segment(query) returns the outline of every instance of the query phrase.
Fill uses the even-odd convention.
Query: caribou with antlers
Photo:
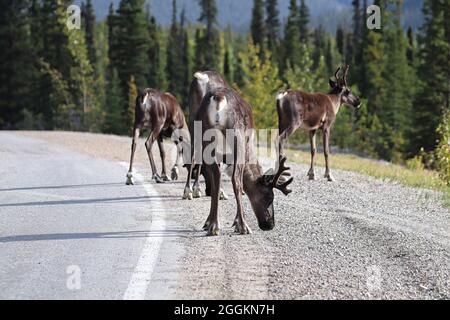
[[[258,221],[259,227],[263,230],[272,230],[275,225],[273,200],[274,202],[274,189],[278,189],[287,195],[292,191],[287,188],[294,179],[290,177],[289,170],[285,165],[286,158],[280,159],[277,173],[263,174],[262,168],[256,159],[256,153],[253,140],[254,124],[251,106],[241,98],[237,92],[229,88],[220,88],[209,91],[203,99],[200,109],[197,115],[197,121],[201,121],[204,140],[212,133],[214,137],[213,142],[203,141],[203,149],[207,150],[213,143],[214,149],[211,154],[215,155],[209,163],[207,159],[203,159],[204,166],[211,178],[211,188],[212,198],[209,216],[203,228],[208,231],[208,235],[219,235],[218,211],[221,181],[221,172],[219,164],[226,159],[232,170],[231,178],[237,205],[237,215],[234,223],[235,231],[241,234],[250,234],[251,231],[245,220],[242,198],[243,190],[247,194]],[[233,134],[230,139],[230,130]]]
[[[190,137],[183,112],[176,98],[169,93],[164,93],[154,89],[146,89],[143,93],[139,94],[136,100],[135,113],[135,118],[131,151],[130,165],[126,184],[130,185],[134,184],[133,177],[133,164],[137,141],[139,138],[141,129],[148,129],[150,134],[145,144],[150,162],[154,180],[158,183],[163,183],[170,180],[166,173],[165,158],[165,151],[163,143],[163,137],[172,138],[177,147],[177,157],[176,162],[171,172],[171,176],[172,180],[177,180],[179,175],[180,160],[182,159],[182,143],[189,143]],[[155,141],[158,142],[162,164],[162,174],[158,175],[152,152],[152,148]]]
[[[332,90],[327,94],[319,93],[306,93],[292,90],[279,93],[277,100],[277,108],[279,120],[279,149],[280,155],[283,155],[284,144],[290,135],[300,128],[309,131],[311,150],[311,167],[308,176],[310,180],[315,180],[314,160],[316,152],[316,134],[317,130],[321,129],[323,133],[323,141],[326,166],[325,178],[329,181],[334,180],[330,172],[329,159],[329,144],[331,128],[335,120],[341,106],[344,104],[359,108],[361,105],[361,99],[352,93],[347,81],[349,66],[345,67],[343,77],[339,75],[341,68],[338,69],[335,74],[335,80],[331,79],[329,81]]]

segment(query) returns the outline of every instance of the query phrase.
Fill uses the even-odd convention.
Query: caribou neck
[[[341,106],[341,98],[342,94],[334,93],[330,93],[327,95],[331,101],[333,109],[334,116],[335,115],[337,115]]]
[[[254,188],[258,181],[263,175],[263,171],[261,166],[257,163],[255,164],[246,164],[244,170],[243,180],[244,190],[247,194],[251,194],[255,189]]]

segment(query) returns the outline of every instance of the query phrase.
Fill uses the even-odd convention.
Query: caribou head
[[[361,99],[357,96],[353,94],[350,88],[347,83],[348,74],[350,66],[347,64],[344,70],[344,75],[343,77],[339,75],[341,68],[338,68],[335,74],[335,80],[331,79],[329,81],[332,91],[331,93],[340,95],[341,99],[341,104],[345,104],[357,108],[361,108]]]
[[[280,159],[278,170],[275,174],[272,170],[263,175],[256,173],[261,170],[260,165],[253,166],[250,171],[245,172],[244,177],[244,186],[246,186],[245,190],[248,196],[257,219],[260,229],[266,231],[273,230],[275,226],[274,209],[274,189],[277,189],[287,196],[293,191],[287,188],[294,181],[289,172],[290,168],[285,166],[286,158],[284,157]]]

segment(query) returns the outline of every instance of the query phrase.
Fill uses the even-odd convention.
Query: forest
[[[91,0],[87,0],[81,4],[82,30],[70,30],[66,27],[68,0],[0,0],[0,62],[0,128],[8,130],[67,130],[129,135],[133,124],[135,100],[139,90],[150,87],[168,91],[175,95],[186,112],[188,88],[194,72],[200,70],[215,70],[225,75],[226,79],[252,104],[257,128],[277,128],[275,97],[278,91],[287,88],[309,92],[329,92],[328,81],[338,67],[347,64],[351,66],[349,80],[353,91],[363,98],[363,107],[357,111],[347,106],[341,109],[332,133],[333,144],[342,150],[409,166],[439,170],[445,181],[450,182],[450,0],[424,0],[423,8],[424,22],[420,29],[404,28],[402,13],[403,0],[375,0],[382,13],[380,31],[366,28],[368,0],[352,0],[352,26],[339,26],[335,34],[330,34],[324,26],[312,27],[310,12],[305,0],[290,0],[287,21],[281,21],[278,0],[253,0],[250,29],[246,34],[238,33],[229,28],[218,28],[218,12],[215,0],[196,0],[202,10],[196,22],[187,22],[185,9],[180,9],[176,0],[172,0],[171,26],[166,27],[158,24],[145,0],[121,0],[116,8],[111,2],[106,20],[96,18]],[[304,143],[307,135],[298,132],[290,141],[292,145]]]

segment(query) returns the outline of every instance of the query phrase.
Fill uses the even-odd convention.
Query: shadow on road
[[[174,229],[170,230],[162,230],[140,231],[117,232],[97,233],[79,233],[57,234],[47,234],[25,235],[9,236],[0,238],[0,243],[21,242],[50,241],[76,240],[81,239],[121,239],[144,238],[188,238],[196,235],[198,231],[182,229]]]
[[[141,197],[121,197],[111,198],[89,199],[63,200],[53,201],[41,201],[18,203],[4,204],[0,204],[0,208],[3,207],[18,207],[41,206],[66,205],[86,205],[100,203],[113,203],[136,202],[151,202],[152,199],[156,199],[163,202],[168,201],[180,200],[180,197],[166,196],[143,196]]]
[[[51,186],[42,186],[30,187],[10,188],[0,189],[0,192],[17,191],[41,190],[65,189],[79,188],[98,187],[112,187],[123,186],[126,184],[124,183],[101,183],[97,184],[87,184],[73,185]],[[141,184],[137,184],[135,185],[139,185]]]

